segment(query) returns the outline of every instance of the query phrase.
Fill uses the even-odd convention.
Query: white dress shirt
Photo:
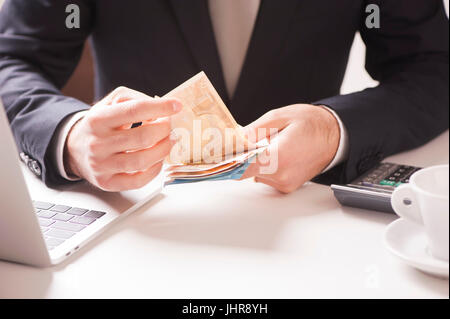
[[[225,81],[226,86],[229,96],[232,97],[235,91],[246,54],[260,5],[260,0],[208,0],[210,14]],[[78,178],[68,176],[64,167],[64,162],[63,157],[64,151],[64,147],[68,133],[74,124],[83,117],[84,112],[79,112],[67,118],[61,125],[57,133],[56,144],[54,148],[54,155],[60,175],[68,180],[77,180]],[[337,114],[332,109],[326,108],[335,116],[340,128],[340,139],[338,149],[331,163],[325,168],[324,172],[330,169],[340,163],[347,157],[348,149],[348,137],[347,132],[342,122]]]

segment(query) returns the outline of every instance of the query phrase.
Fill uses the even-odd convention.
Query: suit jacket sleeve
[[[79,61],[84,43],[91,30],[93,15],[93,11],[90,1],[80,0],[6,0],[0,12],[0,95],[4,104],[18,148],[41,166],[41,176],[47,185],[53,186],[66,182],[58,173],[56,165],[53,161],[50,146],[55,132],[59,124],[68,116],[74,113],[88,108],[89,106],[73,98],[63,96],[60,90],[70,76]],[[67,4],[76,4],[80,9],[80,29],[70,29],[66,27],[66,8]]]
[[[333,109],[339,116],[347,129],[349,138],[349,151],[347,161],[314,179],[322,183],[346,183],[371,168],[385,156],[416,147],[430,140],[449,127],[449,102],[448,21],[441,0],[372,0],[367,2],[378,4],[380,11],[380,28],[367,29],[365,22],[366,12],[361,20],[360,33],[366,45],[366,69],[372,77],[381,83],[376,87],[352,94],[330,97],[317,102]]]

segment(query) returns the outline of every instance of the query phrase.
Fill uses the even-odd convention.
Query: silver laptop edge
[[[73,191],[61,192],[62,197],[58,196],[54,203],[99,210],[106,212],[104,216],[55,248],[49,251],[46,244],[22,170],[16,145],[1,100],[0,101],[0,151],[2,155],[0,163],[0,259],[10,261],[42,267],[58,264],[74,253],[108,228],[115,222],[120,220],[134,211],[157,195],[162,190],[163,178],[159,179],[140,190],[121,193],[117,198],[124,198],[125,203],[111,204],[109,200],[114,195],[110,193],[106,194],[91,188],[93,195],[86,191],[86,186],[81,186],[80,192]],[[34,200],[41,200],[39,197]]]

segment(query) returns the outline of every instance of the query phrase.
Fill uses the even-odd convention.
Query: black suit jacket
[[[62,120],[73,113],[90,107],[86,104],[61,94],[60,89],[68,79],[78,62],[86,38],[90,36],[95,59],[96,97],[100,98],[118,86],[124,85],[151,95],[162,95],[203,69],[239,123],[245,125],[274,108],[295,103],[318,103],[327,105],[337,112],[349,132],[349,159],[317,179],[323,182],[346,182],[370,168],[385,156],[421,145],[449,127],[448,23],[441,0],[320,0],[262,0],[248,51],[235,94],[231,99],[227,94],[206,0],[6,0],[0,14],[0,92],[19,148],[40,164],[44,181],[51,186],[63,183],[52,160],[50,145],[55,131]],[[356,31],[360,32],[367,47],[366,67],[371,76],[380,82],[380,86],[348,95],[339,95],[351,45]],[[81,29],[67,29],[65,6],[71,3],[78,4],[81,10]],[[370,2],[380,6],[381,28],[367,29],[365,8]]]

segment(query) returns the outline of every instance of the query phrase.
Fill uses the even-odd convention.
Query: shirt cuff
[[[338,148],[336,153],[333,159],[328,165],[322,172],[323,173],[329,170],[347,159],[348,153],[348,133],[343,123],[340,118],[335,111],[330,108],[326,106],[321,106],[325,108],[329,111],[329,112],[333,114],[338,123],[340,131],[340,138]]]
[[[62,122],[56,134],[57,134],[56,144],[54,148],[54,153],[55,163],[57,164],[57,168],[60,175],[65,179],[71,181],[77,181],[81,179],[81,178],[68,175],[65,169],[64,164],[64,149],[67,137],[71,129],[74,125],[76,123],[81,119],[82,119],[87,111],[81,111],[69,116]]]

